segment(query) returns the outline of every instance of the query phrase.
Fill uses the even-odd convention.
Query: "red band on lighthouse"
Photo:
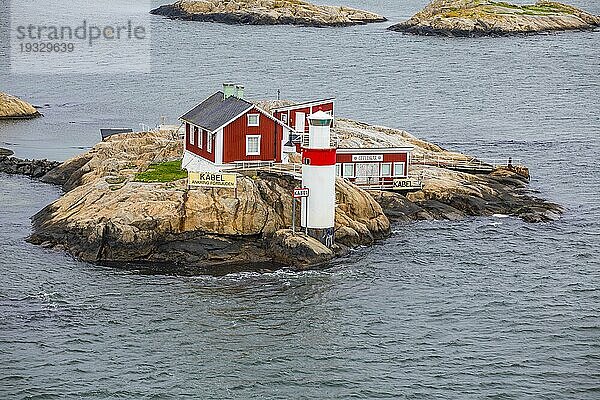
[[[336,148],[322,149],[312,149],[304,148],[302,155],[302,162],[304,165],[319,166],[330,166],[336,164]]]

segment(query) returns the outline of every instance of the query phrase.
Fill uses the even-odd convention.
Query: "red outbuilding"
[[[383,187],[397,187],[403,179],[408,178],[408,169],[410,162],[410,155],[413,149],[412,145],[407,147],[381,148],[338,148],[336,159],[336,174],[360,186]]]

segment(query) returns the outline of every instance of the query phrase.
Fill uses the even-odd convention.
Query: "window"
[[[394,174],[392,174],[396,177],[401,177],[405,175],[404,170],[405,163],[401,162],[396,162],[393,164]]]
[[[281,121],[285,124],[289,123],[288,122],[288,117],[287,112],[286,114],[282,114],[281,117]]]
[[[210,154],[212,151],[212,134],[209,132],[207,132],[207,150]]]
[[[203,140],[204,130],[202,130],[198,131],[198,128],[196,128],[196,132],[198,135],[198,147],[201,148],[203,147]]]
[[[190,127],[188,124],[187,130],[188,132],[190,145],[195,145],[195,131],[194,127]]]
[[[381,176],[384,177],[388,177],[392,176],[392,164],[390,163],[382,163],[381,166]]]
[[[342,176],[342,165],[340,163],[336,163],[336,176]]]
[[[248,122],[248,126],[259,126],[259,114],[248,114],[247,116]]]
[[[246,138],[246,155],[260,155],[260,135],[247,135]]]
[[[351,178],[355,177],[355,164],[353,163],[344,163],[343,166],[343,177],[347,178]]]

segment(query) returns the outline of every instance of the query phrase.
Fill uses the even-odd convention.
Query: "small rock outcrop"
[[[13,119],[29,119],[37,117],[41,115],[34,106],[16,97],[0,92],[0,120]]]
[[[151,11],[152,14],[161,15],[173,19],[215,22],[230,24],[275,25],[296,25],[322,27],[331,26],[347,26],[386,21],[385,17],[366,11],[340,6],[327,6],[315,5],[302,0],[181,0],[169,5],[164,5]]]
[[[161,132],[120,134],[100,143],[87,153],[69,160],[52,172],[44,180],[62,185],[68,192],[33,217],[34,234],[29,239],[33,243],[62,248],[83,260],[104,263],[147,263],[171,265],[191,273],[198,273],[231,266],[264,264],[272,267],[285,266],[301,269],[325,262],[353,246],[370,244],[389,234],[390,225],[379,204],[365,191],[340,179],[337,183],[339,202],[335,225],[337,246],[332,250],[325,248],[317,241],[303,235],[290,235],[289,228],[292,224],[292,191],[299,183],[289,175],[273,173],[255,173],[238,177],[238,190],[209,188],[188,189],[185,179],[164,183],[144,183],[135,181],[135,174],[151,163],[175,159],[181,155],[181,141],[175,141]]]
[[[11,174],[25,175],[34,178],[41,178],[61,164],[62,163],[56,161],[28,159],[21,159],[13,156],[13,151],[6,149],[0,148],[0,172]]]
[[[600,26],[600,17],[591,14],[574,7],[553,1],[539,0],[534,4],[524,5],[516,5],[501,1],[479,0],[433,0],[429,5],[406,21],[392,26],[389,30],[425,35],[466,36],[477,36],[533,33],[572,30],[587,30]]]

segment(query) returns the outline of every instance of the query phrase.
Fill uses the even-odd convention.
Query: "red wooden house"
[[[245,161],[271,161],[279,163],[286,163],[288,154],[291,150],[285,146],[289,140],[292,129],[285,123],[243,98],[243,86],[226,84],[223,91],[217,92],[185,114],[180,118],[185,125],[184,157],[181,166],[191,171],[216,171],[226,164]]]

